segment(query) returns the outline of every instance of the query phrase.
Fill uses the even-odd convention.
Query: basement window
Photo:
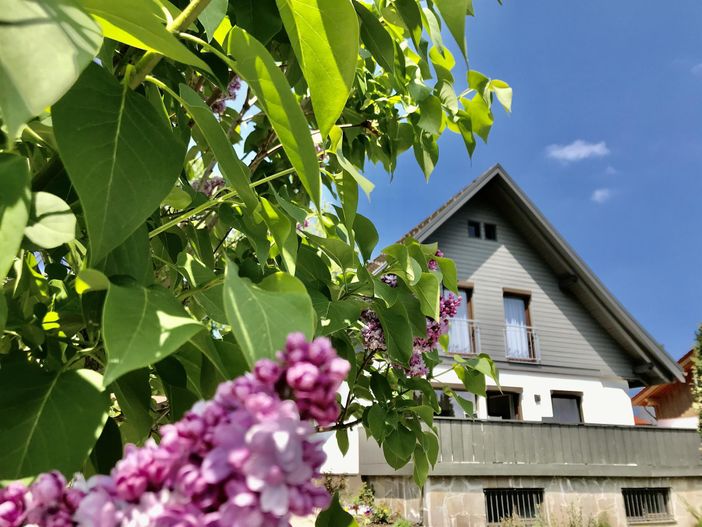
[[[481,238],[481,226],[480,222],[468,220],[468,234],[469,238]]]
[[[534,525],[538,518],[541,505],[543,501],[544,489],[538,488],[502,488],[498,489],[484,489],[486,509],[487,527],[497,527],[504,525],[504,521],[516,520],[515,525]]]
[[[673,518],[670,511],[669,500],[670,488],[623,488],[622,492],[627,520],[630,524],[639,523],[653,523],[672,520]]]

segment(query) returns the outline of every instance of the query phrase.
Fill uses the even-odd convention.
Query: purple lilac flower
[[[395,274],[390,273],[383,275],[380,280],[392,288],[396,288],[398,285],[398,276]]]
[[[192,186],[197,190],[203,193],[211,198],[220,190],[225,186],[225,181],[223,177],[219,176],[210,176],[210,177],[193,181]]]
[[[234,76],[232,80],[229,83],[227,87],[227,92],[230,98],[235,100],[237,93],[241,88],[241,82],[238,76]]]
[[[434,271],[438,270],[439,266],[437,261],[436,260],[432,258],[427,262],[427,266],[430,271]],[[434,253],[436,257],[443,257],[444,253],[440,250],[436,249],[438,250]]]
[[[127,444],[123,457],[108,476],[94,476],[87,481],[79,479],[69,488],[62,475],[56,472],[41,475],[30,487],[14,483],[0,490],[0,527],[16,527],[32,524],[42,527],[115,527],[134,526],[169,527],[288,527],[291,515],[306,515],[329,504],[330,498],[325,488],[315,484],[325,457],[321,443],[315,439],[311,419],[325,425],[337,419],[339,411],[335,396],[350,367],[348,362],[338,357],[327,339],[320,338],[308,343],[302,334],[291,334],[277,362],[265,359],[257,362],[252,373],[220,385],[213,400],[197,403],[179,422],[161,427],[161,443],[150,441],[140,448]]]
[[[365,309],[361,315],[361,321],[363,325],[361,332],[364,348],[369,351],[379,352],[387,350],[384,334],[384,332],[379,319],[375,312],[370,309]]]

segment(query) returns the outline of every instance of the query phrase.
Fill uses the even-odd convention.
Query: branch
[[[338,423],[334,425],[327,427],[321,427],[319,426],[316,428],[317,432],[326,432],[333,431],[350,428],[362,422],[362,417],[355,420],[347,423]]]
[[[166,27],[167,31],[171,33],[177,33],[188,28],[197,18],[207,6],[211,0],[192,0],[180,14],[171,22]],[[129,84],[130,88],[134,89],[140,85],[148,74],[153,70],[163,57],[161,54],[151,51],[147,51],[141,58],[136,65],[135,71],[130,80]]]

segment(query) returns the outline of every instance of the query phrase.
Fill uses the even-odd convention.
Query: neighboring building
[[[683,383],[679,381],[668,384],[654,385],[643,389],[632,397],[632,406],[643,408],[642,418],[649,419],[650,423],[660,427],[697,429],[699,422],[699,412],[695,406],[692,389],[693,381],[693,349],[679,359],[678,364],[683,368],[685,379]]]
[[[456,262],[463,301],[462,311],[450,325],[450,354],[488,353],[499,367],[502,392],[492,385],[486,397],[474,401],[478,416],[472,420],[448,400],[442,401],[442,415],[436,418],[441,444],[439,459],[422,492],[411,479],[411,466],[396,472],[386,464],[376,444],[355,431],[351,436],[353,455],[342,460],[329,444],[330,468],[340,473],[357,474],[373,483],[377,496],[412,519],[430,527],[494,526],[511,513],[532,520],[539,510],[554,523],[565,516],[570,503],[587,517],[605,514],[611,526],[643,522],[663,522],[686,526],[695,525],[684,504],[702,505],[702,463],[698,452],[700,441],[695,431],[636,427],[628,389],[683,380],[681,369],[614,298],[534,206],[499,165],[490,169],[407,234],[423,242],[437,242],[442,251]],[[460,391],[461,383],[452,372],[442,375],[436,390],[447,384]],[[448,356],[438,369],[449,370],[453,360]]]

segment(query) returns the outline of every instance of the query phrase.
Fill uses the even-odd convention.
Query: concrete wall
[[[545,524],[551,527],[588,527],[588,519],[608,520],[606,525],[614,527],[627,525],[621,489],[635,487],[671,487],[670,507],[674,520],[665,524],[686,527],[694,527],[698,525],[687,508],[688,504],[702,508],[702,478],[646,478],[518,478],[430,477],[422,495],[409,477],[374,477],[369,479],[373,486],[378,500],[387,504],[398,513],[413,521],[420,522],[424,510],[424,527],[485,527],[486,521],[484,488],[544,488],[543,515],[546,519]],[[582,523],[568,523],[569,516],[582,516]]]

